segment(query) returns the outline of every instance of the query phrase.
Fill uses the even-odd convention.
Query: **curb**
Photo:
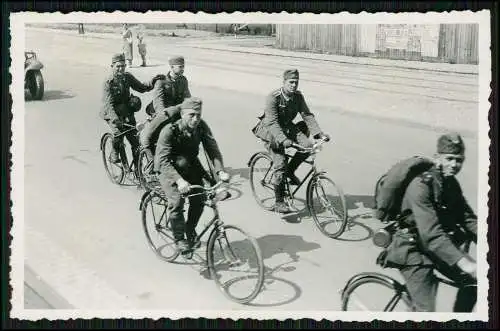
[[[25,264],[24,267],[24,285],[30,288],[38,297],[44,301],[53,309],[73,309],[75,308],[40,277],[40,276],[36,274],[32,268]]]
[[[245,48],[243,46],[241,50],[213,47],[197,46],[190,45],[189,47],[193,48],[215,50],[229,52],[248,54],[256,54],[268,56],[284,57],[313,60],[315,61],[332,62],[346,64],[370,66],[390,68],[406,69],[411,70],[434,72],[449,73],[469,75],[478,75],[478,72],[463,71],[455,70],[450,70],[435,68],[420,68],[413,66],[409,66],[394,64],[365,63],[344,60],[323,58],[319,58],[312,56],[303,56],[291,54],[280,54],[270,53],[263,51],[256,51],[242,50]],[[366,59],[370,59],[367,56]],[[399,61],[397,60],[391,60],[394,61]]]

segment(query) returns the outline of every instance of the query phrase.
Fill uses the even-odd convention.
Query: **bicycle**
[[[114,136],[112,132],[107,132],[101,137],[100,148],[105,170],[110,180],[117,185],[121,185],[126,177],[128,177],[134,182],[138,182],[139,186],[146,182],[141,177],[143,173],[140,170],[140,164],[138,163],[139,157],[136,159],[132,154],[131,158],[127,155],[127,151],[129,155],[133,152],[127,150],[124,140],[126,138],[122,138],[118,154],[121,162],[115,163],[111,162],[110,158],[110,154],[113,148],[112,143]],[[151,119],[147,118],[144,122],[140,122],[135,126],[124,122],[124,127],[128,128],[115,137],[123,137],[130,132],[135,132],[138,139],[140,132],[144,127],[145,123]],[[138,155],[139,156],[145,151],[139,146]]]
[[[348,216],[345,198],[342,189],[332,180],[326,175],[326,171],[319,171],[315,164],[315,156],[321,149],[321,145],[327,140],[320,140],[310,148],[306,148],[296,144],[291,145],[298,151],[308,153],[311,155],[303,162],[311,166],[310,170],[304,177],[296,188],[292,191],[288,180],[285,181],[285,203],[293,210],[297,210],[294,206],[294,199],[295,195],[305,182],[310,178],[307,184],[306,195],[306,204],[309,212],[319,230],[325,235],[331,238],[338,238],[344,231],[348,221]],[[273,164],[271,156],[268,151],[261,151],[254,154],[247,163],[250,169],[250,183],[253,195],[259,206],[267,210],[274,210],[275,202],[274,188],[272,182],[273,171],[272,168]],[[328,231],[327,226],[331,224],[339,225],[338,229],[333,231]],[[323,210],[328,211],[330,215],[326,216],[326,220],[322,220],[320,213]],[[287,159],[294,156],[287,152],[286,155]],[[331,190],[325,189],[331,185]],[[263,193],[259,192],[262,187]],[[313,199],[316,195],[317,199]]]
[[[206,255],[206,265],[213,280],[226,297],[235,302],[243,304],[250,302],[257,296],[263,286],[264,278],[264,265],[261,250],[256,240],[240,228],[233,225],[227,225],[221,220],[217,206],[221,194],[227,187],[223,187],[223,182],[219,181],[214,186],[206,187],[199,185],[190,185],[190,191],[199,190],[202,192],[183,195],[184,199],[196,195],[205,195],[205,205],[213,210],[214,216],[197,236],[194,242],[193,247],[187,254],[183,254],[186,258],[191,259],[194,252],[201,247],[201,238],[212,228],[207,242]],[[168,262],[173,262],[181,254],[176,248],[170,221],[168,217],[167,199],[161,187],[157,186],[143,194],[140,205],[143,228],[149,246],[159,258]],[[237,270],[228,270],[234,267],[255,268],[249,271],[250,275],[244,276],[238,276],[245,271]],[[158,245],[153,241],[154,231],[164,243]],[[242,237],[239,241],[232,238],[238,234]],[[155,207],[159,208],[158,219],[155,215]],[[233,274],[238,275],[233,279],[226,279]],[[153,223],[152,229],[148,228],[148,223]],[[251,286],[246,281],[256,282]],[[151,217],[147,216],[151,210]],[[248,294],[247,287],[251,287]],[[163,253],[167,250],[171,252]]]
[[[397,309],[397,311],[412,311],[413,303],[410,295],[405,285],[391,277],[377,272],[362,272],[351,277],[347,282],[341,292],[341,299],[342,311],[356,311],[360,310],[367,311],[378,311],[391,312]],[[460,283],[441,276],[435,275],[438,282],[457,288],[464,286],[476,287],[477,283],[471,283],[468,278],[463,277],[466,281]],[[380,247],[387,247],[388,243],[388,238],[374,238],[373,240],[376,245]],[[385,227],[389,232],[393,232],[397,226],[396,221],[392,221]],[[380,303],[382,308],[367,308],[368,303],[362,301],[368,301]],[[389,297],[388,301],[383,295],[382,286],[388,290]],[[465,244],[465,251],[467,251],[471,242]],[[352,308],[353,305],[359,307],[359,309]]]

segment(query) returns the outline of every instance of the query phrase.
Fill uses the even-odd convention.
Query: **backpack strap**
[[[429,188],[432,195],[433,200],[436,205],[439,205],[441,202],[441,195],[442,187],[441,183],[438,182],[440,181],[435,180],[434,176],[431,171],[425,171],[421,176],[421,181],[426,184]]]

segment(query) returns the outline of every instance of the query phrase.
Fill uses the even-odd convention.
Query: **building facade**
[[[467,64],[478,64],[478,37],[479,29],[478,24],[277,24],[276,29],[276,47],[281,49],[300,50],[350,56],[363,56],[396,59]]]

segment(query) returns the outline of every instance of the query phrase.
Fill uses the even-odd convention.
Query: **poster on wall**
[[[408,44],[409,38],[409,32],[408,25],[402,24],[397,24],[393,25],[388,25],[384,26],[385,40],[385,48],[392,49],[406,49]]]
[[[376,49],[380,51],[395,50],[399,50],[411,53],[419,53],[423,56],[430,57],[438,57],[439,28],[439,24],[420,25],[416,24],[380,24],[378,27],[376,37]]]

